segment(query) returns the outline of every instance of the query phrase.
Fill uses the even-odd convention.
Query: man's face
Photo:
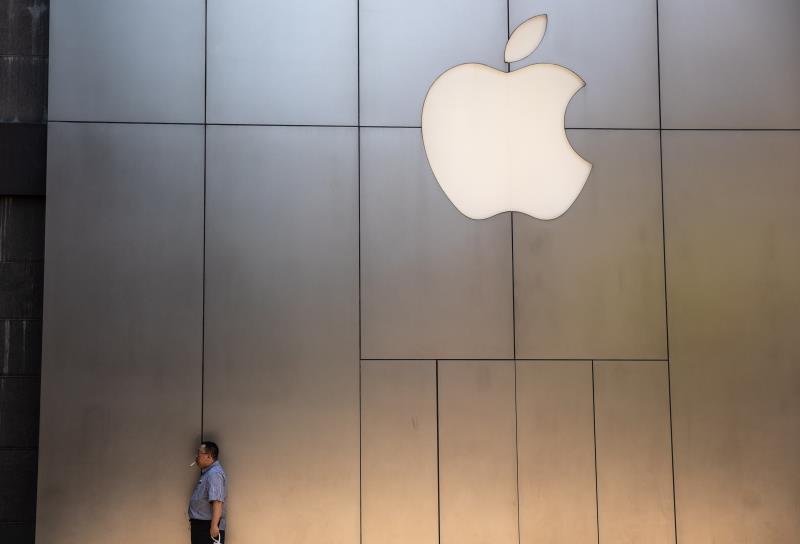
[[[214,461],[210,453],[206,452],[205,448],[202,446],[200,446],[195,460],[198,466],[202,469],[209,467]]]

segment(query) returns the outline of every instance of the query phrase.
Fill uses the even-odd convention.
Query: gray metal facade
[[[800,9],[796,0],[691,2],[687,0],[555,1],[203,0],[67,0],[52,5],[47,223],[37,541],[41,544],[140,543],[142,522],[164,543],[188,540],[185,505],[195,474],[186,467],[201,436],[219,442],[229,479],[229,542],[506,544],[558,542],[783,544],[800,540],[800,348],[796,338],[800,300],[800,182]],[[423,97],[436,76],[458,63],[479,62],[504,70],[503,47],[514,26],[537,13],[549,13],[548,32],[530,61],[563,64],[587,81],[567,110],[568,137],[594,169],[575,205],[560,219],[545,223],[515,212],[476,222],[461,216],[438,187],[425,157],[419,124]]]

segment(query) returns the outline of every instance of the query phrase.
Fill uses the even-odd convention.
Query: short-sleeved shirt
[[[213,512],[211,504],[211,501],[221,501],[223,504],[222,516],[219,523],[219,530],[225,530],[226,475],[219,461],[215,461],[212,465],[201,471],[200,477],[193,492],[189,503],[188,514],[190,519],[203,520],[211,520]]]

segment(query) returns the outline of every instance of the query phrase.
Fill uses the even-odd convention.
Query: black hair
[[[219,452],[219,448],[217,444],[213,442],[209,441],[205,441],[201,443],[201,447],[203,447],[207,453],[209,453],[214,460],[218,459]]]

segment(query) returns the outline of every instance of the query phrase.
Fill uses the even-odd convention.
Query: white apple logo
[[[579,76],[562,66],[551,64],[536,64],[508,73],[480,64],[462,64],[446,71],[434,81],[424,101],[421,124],[424,146],[433,173],[446,194],[459,211],[472,219],[482,219],[507,211],[519,211],[540,219],[554,219],[563,214],[573,203],[581,191],[591,170],[591,165],[574,151],[565,135],[564,118],[569,100],[586,84]],[[505,62],[514,62],[531,54],[543,38],[547,22],[546,15],[539,15],[524,22],[512,33],[505,50]]]

